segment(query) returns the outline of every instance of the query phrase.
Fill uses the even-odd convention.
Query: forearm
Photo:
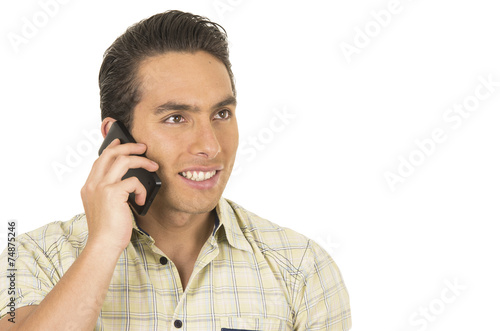
[[[93,330],[107,293],[112,276],[120,253],[107,251],[95,245],[87,245],[79,256],[53,289],[49,293],[35,310],[24,320],[9,330],[62,330],[66,331],[75,330]]]

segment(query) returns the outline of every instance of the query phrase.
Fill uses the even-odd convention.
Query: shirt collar
[[[225,231],[226,237],[230,245],[238,249],[239,249],[251,252],[253,251],[242,231],[240,224],[244,224],[244,218],[237,208],[235,208],[236,205],[230,201],[225,199],[226,198],[221,197],[217,206],[216,205],[216,210],[220,223],[219,227]],[[243,229],[247,227],[244,225]]]
[[[134,230],[140,234],[139,238],[148,238],[152,243],[156,242],[154,240],[146,231],[139,227],[137,223],[134,215],[131,209],[131,213],[133,222],[133,230]]]

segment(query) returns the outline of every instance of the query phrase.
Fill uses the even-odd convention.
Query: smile
[[[179,173],[181,175],[185,178],[186,178],[193,181],[203,181],[207,180],[211,178],[216,174],[216,170],[214,170],[209,172],[197,171],[190,171]]]

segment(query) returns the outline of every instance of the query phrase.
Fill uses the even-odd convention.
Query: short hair
[[[204,17],[176,10],[172,10],[154,15],[131,26],[119,37],[112,44],[105,52],[99,75],[101,118],[111,117],[124,123],[127,128],[132,128],[133,110],[140,100],[140,82],[137,77],[139,66],[144,59],[169,52],[189,52],[204,51],[214,56],[225,65],[231,81],[232,92],[236,96],[235,84],[230,62],[226,30],[218,24],[210,21]]]

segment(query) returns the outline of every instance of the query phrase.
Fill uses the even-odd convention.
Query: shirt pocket
[[[289,328],[287,321],[282,320],[275,318],[243,318],[230,317],[221,319],[221,331],[285,331],[292,330],[291,323]]]

